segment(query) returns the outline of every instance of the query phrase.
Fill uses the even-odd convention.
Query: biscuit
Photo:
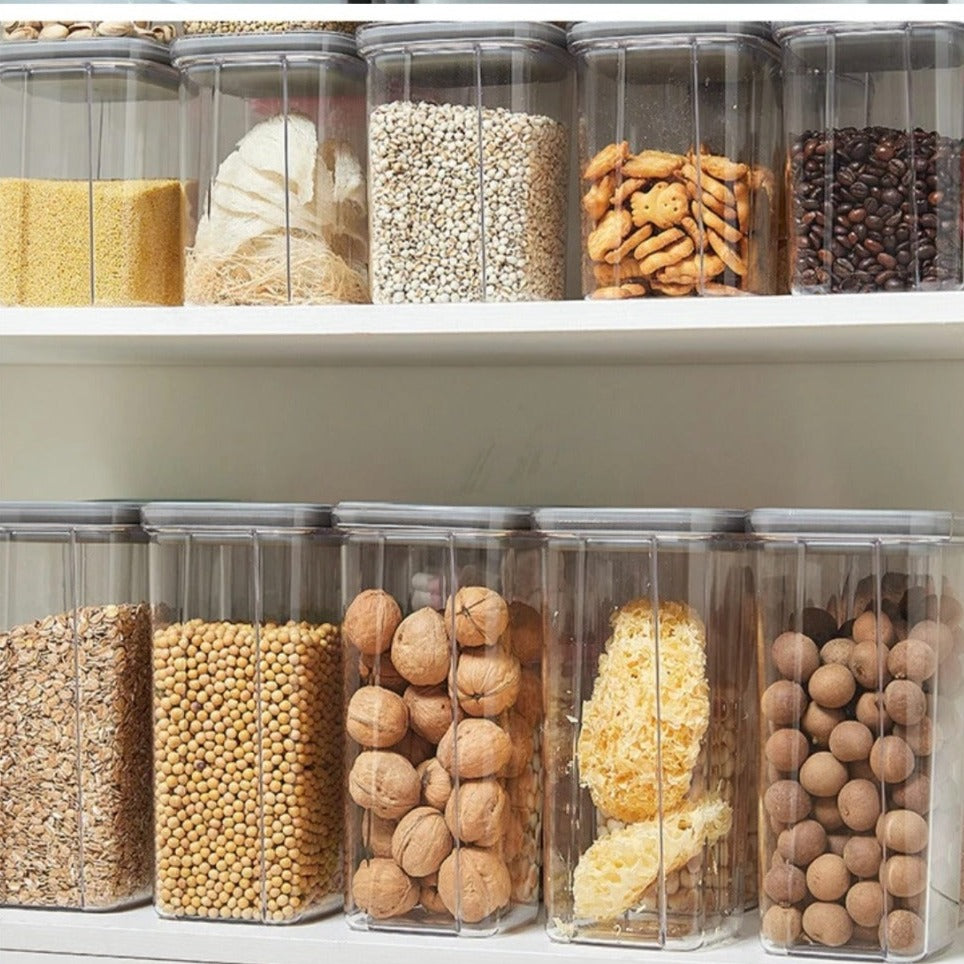
[[[728,269],[741,276],[745,275],[747,271],[746,261],[737,254],[716,232],[709,230],[706,235],[713,250],[723,261]]]
[[[605,214],[610,206],[615,180],[611,174],[607,174],[590,188],[582,198],[582,205],[587,214],[594,222],[598,222]]]
[[[693,214],[697,219],[702,218],[705,227],[715,231],[726,240],[734,244],[738,243],[744,238],[740,230],[726,221],[712,210],[706,207],[701,208],[696,200],[690,203]]]
[[[640,271],[646,276],[653,274],[663,268],[676,264],[694,252],[694,243],[689,237],[685,237],[670,246],[648,256],[640,261]]]
[[[731,190],[724,184],[703,170],[699,171],[691,164],[684,164],[680,170],[682,176],[696,185],[705,193],[709,194],[724,205],[731,207],[735,207],[735,199]]]
[[[653,234],[653,225],[647,224],[630,234],[626,239],[619,247],[605,255],[605,261],[611,264],[615,264],[626,257]]]
[[[611,202],[612,206],[617,207],[621,204],[636,191],[644,185],[645,180],[636,178],[630,178],[623,181],[613,193]]]
[[[587,250],[593,261],[602,261],[606,253],[619,247],[623,239],[631,231],[633,222],[629,211],[621,210],[610,210],[601,220],[595,230],[590,233],[587,240]]]
[[[668,177],[678,171],[685,160],[684,156],[655,150],[645,150],[637,154],[630,156],[623,165],[623,173],[632,177],[647,179]]]
[[[638,263],[633,257],[627,257],[616,263],[599,262],[593,264],[593,274],[596,281],[600,286],[617,286],[628,281],[642,277]]]
[[[660,228],[668,228],[678,223],[686,213],[688,197],[685,186],[677,182],[669,183],[660,181],[648,191],[634,193],[630,199],[633,222],[638,227],[650,222]]]
[[[637,246],[634,252],[634,256],[637,260],[641,261],[648,256],[669,246],[673,243],[680,240],[684,237],[684,232],[678,228],[672,228],[653,236]]]
[[[746,164],[732,161],[728,157],[704,153],[697,156],[700,168],[716,179],[727,181],[735,181],[743,178],[747,175],[748,168]]]
[[[588,163],[583,173],[583,179],[595,181],[619,167],[629,154],[628,142],[624,141],[619,144],[610,144],[598,152]]]
[[[593,300],[622,300],[631,298],[644,296],[647,292],[646,287],[640,284],[622,284],[624,285],[602,287],[595,290],[589,297]]]

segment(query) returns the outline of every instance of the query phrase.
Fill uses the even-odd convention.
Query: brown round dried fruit
[[[837,799],[831,796],[813,798],[811,816],[821,824],[829,835],[841,830],[845,825],[838,806]],[[828,835],[828,847],[830,839]]]
[[[386,819],[398,819],[418,804],[421,784],[413,766],[406,758],[397,753],[379,750],[361,752],[354,762],[349,775],[349,792],[356,804]]]
[[[955,644],[954,635],[950,627],[932,620],[923,620],[914,625],[907,635],[911,638],[917,639],[929,644],[937,653],[938,661],[942,662],[954,649]]]
[[[799,724],[817,746],[824,747],[829,746],[829,737],[835,727],[846,718],[843,709],[828,709],[813,701],[807,707]]]
[[[846,894],[850,886],[851,880],[849,872],[842,857],[832,853],[825,853],[814,860],[808,867],[806,873],[806,885],[813,897],[818,900],[830,902],[839,900]]]
[[[419,888],[392,859],[374,858],[360,862],[352,881],[352,896],[355,904],[376,919],[385,919],[404,915],[416,905],[419,895]]]
[[[858,684],[864,688],[874,690],[887,685],[890,679],[890,675],[887,668],[889,651],[883,644],[878,644],[869,639],[855,645],[852,652],[849,668]]]
[[[891,795],[893,803],[899,807],[909,809],[923,815],[927,815],[930,807],[930,779],[927,773],[922,770],[914,773],[905,781],[891,788]]]
[[[856,720],[844,720],[835,727],[829,736],[829,748],[832,754],[840,761],[845,763],[854,762],[867,759],[874,740],[874,736],[868,727]]]
[[[905,741],[899,737],[891,735],[877,739],[872,747],[869,759],[871,767],[878,779],[886,783],[898,783],[908,778],[914,769],[915,761],[913,752]]]
[[[806,694],[802,686],[795,682],[783,679],[775,681],[763,693],[761,707],[763,714],[768,721],[778,726],[787,726],[796,725],[807,705]]]
[[[437,871],[444,859],[451,853],[454,843],[444,817],[435,809],[427,806],[414,808],[400,820],[393,835],[391,849],[392,857],[405,873],[413,877],[423,877]]]
[[[454,627],[457,642],[463,647],[475,647],[485,645],[495,645],[506,630],[509,624],[509,615],[508,608],[503,598],[497,593],[485,587],[477,586],[470,586],[459,589],[454,597],[450,597],[446,604],[445,617],[446,625]]]
[[[478,652],[462,652],[459,657],[456,674],[457,697],[460,707],[471,716],[495,716],[514,704],[519,690],[521,668],[517,658],[499,647]]]
[[[875,837],[863,836],[851,836],[846,843],[842,855],[848,870],[855,876],[859,878],[872,878],[878,874],[882,857],[882,850]]]
[[[890,912],[885,919],[881,921],[878,938],[881,944],[890,951],[895,951],[908,956],[914,956],[923,950],[925,933],[923,920],[916,914],[909,910],[898,909]]]
[[[926,716],[921,719],[917,725],[908,727],[896,725],[892,734],[904,740],[916,755],[926,757],[932,754],[938,735],[930,718]]]
[[[543,632],[542,617],[538,610],[520,601],[513,601],[508,607],[511,649],[522,665],[537,664],[541,661],[543,650]]]
[[[362,810],[361,823],[362,841],[367,850],[375,857],[391,857],[391,841],[397,822],[380,817],[369,810]]]
[[[493,847],[502,840],[506,828],[507,814],[509,809],[507,795],[501,785],[494,778],[477,781],[464,781],[451,793],[445,809],[445,822],[452,835],[464,843],[473,843],[480,847]]]
[[[370,589],[362,592],[354,598],[346,610],[341,628],[343,641],[353,646],[364,654],[371,656],[384,652],[390,647],[393,635],[402,618],[401,611],[395,599],[382,589]]]
[[[799,633],[785,632],[775,639],[771,648],[771,658],[775,667],[784,678],[796,682],[805,683],[820,664],[820,652],[812,639]]]
[[[415,732],[433,744],[437,744],[453,721],[457,718],[455,709],[445,687],[441,685],[427,687],[411,685],[404,692],[404,702],[408,709],[410,724]]]
[[[468,718],[450,727],[438,745],[437,756],[441,763],[452,776],[457,775],[463,779],[477,779],[498,773],[509,761],[511,754],[511,744],[507,733],[496,723],[488,719]]]
[[[877,928],[882,918],[884,910],[884,896],[883,889],[877,881],[864,880],[854,884],[847,892],[845,906],[853,921],[860,926]]]
[[[798,770],[807,758],[809,751],[809,744],[805,736],[801,731],[791,727],[785,727],[777,730],[770,735],[765,745],[765,754],[768,761],[780,771],[787,772]]]
[[[878,618],[873,611],[864,611],[855,621],[852,630],[852,637],[857,644],[867,641],[880,644],[886,647],[891,645],[894,640],[893,627],[890,619],[883,611]]]
[[[779,904],[794,904],[804,899],[806,895],[806,879],[803,871],[798,867],[787,863],[769,869],[764,877],[763,884],[764,891],[769,898]]]
[[[799,776],[799,782],[807,792],[814,796],[823,797],[836,795],[848,780],[848,770],[830,751],[820,751],[809,756],[800,769]]]
[[[804,910],[802,922],[804,932],[816,943],[831,947],[843,946],[850,941],[853,930],[853,924],[845,908],[837,903],[814,902]]]
[[[922,720],[926,712],[927,703],[925,695],[920,685],[910,680],[894,680],[887,685],[884,695],[884,703],[887,713],[895,723],[904,726],[914,726]]]
[[[788,863],[804,868],[827,850],[828,838],[825,829],[815,820],[809,819],[800,822],[785,830],[778,836],[777,847],[778,852]]]
[[[764,802],[768,813],[775,819],[786,824],[791,824],[803,819],[809,814],[811,807],[811,798],[798,782],[790,780],[780,780],[770,786],[765,793]]]
[[[839,664],[827,664],[816,670],[809,680],[808,688],[810,697],[818,704],[824,708],[835,709],[845,706],[853,696],[856,688],[856,682],[853,675],[849,669]]]
[[[906,679],[921,683],[929,679],[937,669],[937,654],[930,644],[921,640],[909,638],[898,642],[888,653],[888,670],[895,679]]]
[[[796,943],[802,933],[802,918],[801,911],[794,907],[783,907],[774,905],[770,907],[766,912],[762,920],[761,927],[762,936],[773,945],[784,947]]]
[[[364,686],[357,690],[350,699],[346,715],[346,728],[349,736],[364,747],[386,748],[398,742],[408,730],[409,714],[404,702],[397,694],[381,686]]]
[[[452,655],[443,617],[433,609],[426,607],[409,614],[397,627],[391,645],[391,660],[400,674],[411,683],[421,686],[429,686],[441,683],[447,679]]]
[[[421,782],[421,802],[440,811],[444,810],[452,789],[451,777],[436,757],[421,762],[416,770]]]
[[[511,879],[505,863],[491,852],[471,847],[463,847],[455,851],[446,858],[438,872],[438,893],[447,910],[455,917],[467,923],[477,923],[508,904],[511,891]]]
[[[886,734],[892,729],[893,722],[884,708],[883,694],[878,692],[865,692],[858,699],[855,710],[858,721],[864,724],[875,736],[882,732]]]
[[[880,872],[880,881],[885,890],[894,897],[905,898],[914,897],[920,894],[925,890],[927,883],[927,863],[922,857],[900,854],[888,858],[884,863]]]
[[[876,836],[881,845],[888,850],[908,854],[917,854],[927,846],[929,830],[927,823],[921,815],[909,809],[898,809],[882,814],[877,823]]]
[[[839,792],[837,800],[838,808],[844,822],[850,829],[860,832],[871,830],[875,825],[881,811],[880,791],[875,783],[862,779],[855,779],[849,781]]]

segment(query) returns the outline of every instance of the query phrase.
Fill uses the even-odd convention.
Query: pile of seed
[[[565,250],[568,135],[566,128],[549,117],[489,108],[478,109],[461,105],[398,101],[375,108],[369,121],[372,291],[374,303],[558,300],[565,296]]]
[[[154,641],[156,900],[160,913],[170,916],[289,922],[341,904],[342,748],[341,648],[337,626],[296,623],[262,625],[194,620],[157,630]]]
[[[848,128],[805,132],[792,143],[790,161],[795,252],[792,268],[794,290],[844,292],[893,291],[961,286],[962,280],[962,141],[917,129],[912,133],[885,127]]]
[[[183,25],[184,35],[223,35],[265,33],[278,33],[308,30],[315,31],[329,31],[354,34],[359,24],[355,22],[325,21],[287,21],[281,22],[235,20],[231,21],[185,21]]]
[[[146,606],[110,605],[50,616],[0,634],[0,905],[106,909],[148,896],[151,882],[151,832],[150,642],[149,613]]]
[[[167,44],[175,38],[174,24],[156,24],[146,21],[135,22],[85,21],[8,21],[1,24],[0,40],[75,40],[95,38],[133,37],[152,40]]]

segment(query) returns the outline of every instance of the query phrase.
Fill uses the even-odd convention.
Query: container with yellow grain
[[[183,299],[182,187],[179,180],[177,122],[178,84],[165,44],[134,36],[0,45],[0,213],[0,306],[84,306],[179,305]]]
[[[755,867],[747,838],[755,803],[751,769],[754,726],[754,597],[745,544],[743,512],[714,510],[572,509],[537,510],[535,524],[545,538],[546,630],[545,692],[546,704],[546,899],[548,933],[553,940],[693,949],[737,934],[745,905],[745,880]]]
[[[339,628],[334,618],[340,601],[338,553],[327,507],[307,505],[207,503],[151,503],[143,508],[143,520],[151,538],[151,601],[153,606],[155,905],[160,916],[287,924],[336,909],[342,902],[342,676]]]

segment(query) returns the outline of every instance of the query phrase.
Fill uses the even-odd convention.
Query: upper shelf
[[[621,302],[300,307],[83,309],[0,309],[0,364],[298,364],[518,364],[624,362],[782,362],[964,359],[964,292],[644,300]]]

